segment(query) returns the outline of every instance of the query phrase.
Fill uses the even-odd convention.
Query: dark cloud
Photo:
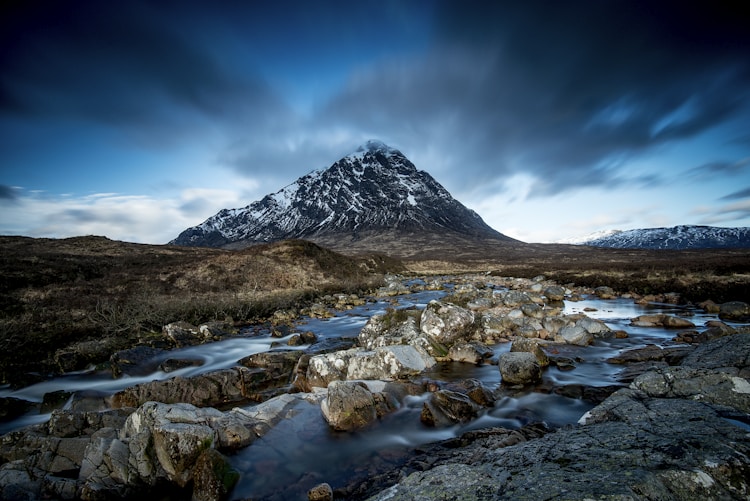
[[[741,175],[750,169],[750,157],[746,157],[735,161],[726,161],[722,160],[712,162],[695,167],[689,170],[686,174],[700,178],[710,178],[719,175],[725,176],[730,175]]]
[[[18,191],[15,187],[0,184],[0,203],[5,202],[11,202],[15,201],[18,197]]]
[[[740,190],[736,191],[725,196],[720,198],[720,200],[736,200],[741,199],[750,198],[750,187]]]
[[[114,4],[103,2],[30,2],[14,3],[0,26],[2,32],[0,60],[0,113],[29,118],[58,118],[91,121],[123,128],[132,133],[155,141],[192,128],[208,129],[206,122],[245,125],[283,118],[285,105],[264,82],[245,67],[239,68],[204,43],[209,34],[200,31],[201,21],[213,28],[211,12],[202,10],[187,2],[183,6],[166,3],[129,2]]]
[[[627,177],[620,168],[633,158],[672,141],[690,138],[748,112],[750,97],[750,32],[747,14],[739,9],[711,3],[642,2],[632,0],[599,2],[532,2],[444,3],[431,58],[391,62],[357,75],[326,110],[330,121],[340,120],[388,135],[407,138],[405,143],[434,142],[445,151],[462,152],[461,165],[455,165],[455,181],[467,185],[522,171],[536,178],[535,193],[549,194],[584,185],[640,184],[658,182],[658,178]]]

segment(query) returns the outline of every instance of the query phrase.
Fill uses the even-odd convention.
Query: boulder
[[[617,294],[611,287],[607,286],[599,286],[594,289],[594,294],[601,299],[612,299],[616,298]]]
[[[655,315],[642,315],[631,319],[630,325],[642,327],[657,327],[672,328],[687,329],[694,328],[695,324],[687,319],[671,315],[663,314],[657,314]]]
[[[564,326],[555,337],[555,341],[581,346],[587,346],[591,344],[594,338],[592,334],[587,331],[584,327],[578,324]]]
[[[438,390],[430,395],[430,397],[424,404],[420,417],[421,421],[430,426],[449,426],[456,423],[463,423],[475,418],[481,407],[466,395],[458,392],[447,390]]]
[[[322,483],[315,486],[308,491],[308,501],[333,501],[333,491],[331,487],[328,483]]]
[[[511,345],[510,352],[526,352],[534,354],[540,366],[545,367],[550,364],[549,358],[542,348],[542,344],[539,340],[519,337],[514,339]]]
[[[739,301],[731,301],[733,302],[722,303],[720,306],[719,317],[723,319],[732,320],[742,320],[750,317],[750,305],[747,303]]]
[[[473,312],[450,303],[445,303],[433,300],[425,308],[422,313],[420,321],[420,330],[427,336],[438,343],[449,345],[469,334],[474,322],[474,316]]]
[[[525,292],[516,290],[511,290],[501,294],[501,299],[504,305],[512,308],[519,307],[523,304],[528,304],[533,302],[532,298]]]
[[[479,364],[492,357],[493,353],[491,349],[482,343],[476,342],[458,342],[450,347],[447,356],[448,359],[457,362],[463,362],[475,364]]]
[[[436,363],[435,359],[414,347],[409,345],[394,345],[368,350],[354,349],[325,354],[317,355],[310,358],[308,366],[306,380],[311,387],[326,387],[331,381],[340,380],[394,380],[418,374],[431,367]]]
[[[158,366],[158,362],[154,359],[167,351],[146,346],[135,346],[137,347],[119,351],[111,355],[110,362],[113,377],[116,378],[120,377],[124,374],[133,375],[144,375],[154,372]]]
[[[566,293],[565,288],[558,285],[553,285],[547,287],[543,292],[544,296],[550,301],[555,302],[563,301]]]
[[[364,427],[377,420],[378,415],[376,399],[364,383],[352,381],[332,381],[328,386],[327,398],[321,402],[321,411],[325,419],[334,430],[341,431],[350,431]]]
[[[193,477],[193,484],[192,501],[222,501],[226,499],[239,479],[240,475],[237,471],[232,468],[227,458],[223,455],[214,449],[207,449],[202,452],[195,463]]]
[[[273,356],[262,356],[245,362],[252,365],[256,361],[267,360],[271,368],[267,370],[261,368],[235,367],[206,373],[190,377],[176,377],[166,380],[157,380],[132,386],[113,395],[112,406],[116,408],[125,407],[137,407],[149,401],[155,401],[163,403],[187,403],[201,407],[209,407],[227,404],[231,402],[262,401],[274,396],[290,385],[294,367],[288,368],[292,360],[302,353],[296,352],[294,354]],[[272,358],[276,360],[276,367],[271,362]]]
[[[469,499],[483,501],[502,499],[664,499],[690,501],[697,499],[747,499],[750,494],[749,460],[750,436],[746,430],[724,418],[721,413],[700,402],[680,399],[655,399],[635,390],[621,389],[588,413],[581,426],[564,428],[529,441],[505,429],[505,435],[494,436],[477,431],[435,446],[426,446],[420,463],[404,467],[396,484],[379,490],[369,501],[403,501],[415,499]],[[512,447],[507,447],[500,437],[517,438]]]
[[[199,327],[183,321],[175,322],[163,326],[162,330],[164,337],[177,347],[184,347],[198,345],[206,341],[206,335],[200,331]]]
[[[522,385],[535,383],[541,380],[541,367],[536,357],[533,353],[523,352],[509,352],[501,355],[498,364],[503,383],[514,385],[518,384]]]
[[[607,363],[620,364],[629,364],[650,361],[663,361],[670,365],[677,365],[691,352],[693,348],[688,346],[672,346],[663,348],[657,345],[647,345],[647,346],[624,351],[613,357],[607,359]]]
[[[686,367],[712,369],[721,369],[738,377],[750,378],[750,334],[736,334],[715,339],[699,345],[682,361],[681,366]]]
[[[746,379],[726,372],[709,369],[698,369],[686,367],[666,367],[644,373],[633,381],[630,387],[652,397],[663,398],[681,398],[713,403],[734,408],[750,414],[750,382]]]

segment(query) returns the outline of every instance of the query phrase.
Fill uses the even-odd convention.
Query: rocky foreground
[[[283,419],[293,419],[295,405],[303,400],[320,406],[322,416],[334,430],[349,431],[367,427],[399,406],[405,395],[431,393],[420,418],[428,426],[446,426],[472,420],[504,394],[538,383],[546,366],[573,367],[576,361],[555,355],[557,345],[587,346],[596,339],[628,336],[584,315],[562,315],[561,303],[587,291],[606,298],[617,295],[612,289],[572,290],[543,279],[515,280],[492,278],[507,290],[496,290],[472,279],[461,281],[450,297],[430,303],[424,310],[396,310],[371,318],[353,345],[323,345],[304,351],[276,351],[243,358],[235,368],[133,386],[106,398],[75,394],[70,408],[54,410],[48,423],[12,432],[0,438],[0,499],[132,499],[146,495],[199,500],[229,499],[239,476],[226,457],[262,436]],[[470,432],[457,439],[420,448],[399,469],[373,473],[367,481],[341,486],[320,485],[309,492],[309,499],[584,499],[748,499],[750,487],[750,334],[721,321],[698,327],[685,318],[661,315],[633,318],[634,325],[672,326],[680,343],[668,348],[651,347],[624,353],[613,362],[627,365],[621,385],[604,392],[577,387],[578,396],[599,403],[574,427],[552,430],[536,422],[517,430],[494,428]],[[425,370],[444,361],[483,364],[492,357],[492,344],[510,341],[511,349],[496,360],[503,382],[500,388],[488,388],[473,380],[447,385],[421,377]],[[750,308],[745,303],[705,304],[727,320],[747,318]],[[147,350],[137,348],[112,356],[113,371],[124,363],[149,363]],[[172,324],[164,334],[182,340],[205,337],[201,329]],[[411,290],[394,279],[379,294],[396,296]],[[341,297],[342,307],[359,299]],[[669,295],[651,300],[679,301]]]

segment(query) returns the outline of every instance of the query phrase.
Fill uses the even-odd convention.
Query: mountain
[[[487,239],[511,242],[517,241],[492,229],[477,214],[460,203],[427,173],[419,170],[399,151],[379,141],[369,141],[353,153],[339,160],[326,169],[311,172],[289,185],[243,208],[222,210],[199,225],[185,230],[169,244],[179,245],[241,248],[257,243],[302,238],[339,248],[366,239],[428,234],[459,237],[465,239]]]
[[[602,239],[622,232],[622,230],[618,230],[601,230],[584,236],[567,238],[559,240],[553,243],[562,244],[567,244],[574,245],[587,244],[592,241]]]
[[[589,246],[619,248],[666,249],[678,250],[708,248],[750,248],[750,228],[746,227],[734,228],[727,228],[704,226],[681,225],[673,227],[662,228],[637,229],[625,231],[615,231],[609,235],[588,240],[580,243]]]

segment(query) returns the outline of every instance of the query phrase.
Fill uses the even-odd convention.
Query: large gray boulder
[[[427,467],[404,469],[402,479],[396,484],[371,497],[370,501],[403,501],[415,499],[460,499],[486,501],[501,499],[541,500],[554,498],[567,499],[651,500],[662,499],[692,501],[696,499],[747,499],[750,494],[750,455],[750,436],[747,431],[723,418],[721,413],[700,402],[680,399],[655,399],[635,390],[624,389],[619,391],[589,413],[584,425],[565,429],[500,449],[490,437],[473,437],[469,440],[453,440],[446,455],[426,451],[432,460]]]
[[[436,342],[449,346],[456,341],[470,334],[474,321],[474,313],[468,309],[462,308],[453,304],[433,300],[426,306],[421,315],[420,328],[425,335]]]
[[[332,381],[328,386],[327,397],[321,403],[321,411],[326,421],[335,431],[350,431],[364,427],[376,421],[378,417],[378,400],[364,383],[352,381]]]
[[[509,352],[501,355],[498,364],[503,383],[514,385],[518,384],[522,385],[536,383],[541,379],[541,366],[535,354],[527,352]]]
[[[317,355],[310,358],[307,372],[307,383],[312,387],[326,387],[331,382],[337,380],[393,380],[416,375],[431,367],[436,363],[435,359],[414,347],[409,345],[394,345],[368,350],[354,349],[325,354]]]

